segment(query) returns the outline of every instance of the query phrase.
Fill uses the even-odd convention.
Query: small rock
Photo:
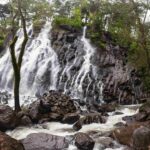
[[[75,113],[68,113],[70,114],[66,114],[63,119],[62,122],[64,123],[73,124],[78,121],[80,117],[79,114]]]
[[[93,150],[95,143],[93,139],[86,134],[84,133],[79,132],[79,134],[78,132],[75,136],[75,144],[79,150]]]
[[[82,123],[79,121],[78,121],[73,125],[73,129],[76,131],[79,131],[82,127]]]
[[[117,111],[113,113],[115,114],[113,115],[122,115],[124,113]]]

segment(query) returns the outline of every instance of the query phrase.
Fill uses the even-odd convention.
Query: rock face
[[[31,118],[34,122],[38,122],[40,119],[44,119],[45,118],[50,121],[61,121],[63,117],[67,114],[71,113],[75,113],[76,112],[76,108],[72,100],[67,96],[58,92],[53,91],[49,91],[49,93],[44,94],[44,96],[39,99],[39,100],[32,103],[29,108],[29,114]]]
[[[149,150],[150,146],[150,129],[146,127],[141,127],[137,129],[136,129],[133,134],[133,149],[136,150],[140,150],[138,149],[143,150]]]
[[[66,25],[62,25],[57,29],[52,29],[52,46],[56,53],[57,53],[61,69],[59,76],[58,89],[65,92],[70,95],[75,94],[80,97],[81,100],[86,99],[87,103],[91,104],[92,103],[100,103],[101,99],[101,95],[99,91],[102,82],[104,83],[103,96],[103,100],[107,102],[116,101],[122,104],[128,104],[135,103],[143,98],[142,84],[140,78],[140,73],[135,70],[127,64],[127,55],[128,49],[113,44],[113,43],[107,35],[107,33],[103,33],[102,38],[105,46],[101,48],[94,48],[94,52],[92,57],[90,58],[90,62],[96,69],[96,71],[92,71],[92,67],[88,74],[86,74],[84,79],[82,82],[82,87],[83,91],[81,94],[78,90],[77,94],[71,92],[74,88],[74,84],[78,84],[79,81],[75,82],[84,62],[84,57],[86,52],[84,48],[83,42],[81,40],[82,33]],[[96,95],[94,99],[92,95]],[[98,76],[94,76],[95,73]],[[80,76],[78,79],[80,80]],[[73,91],[75,91],[79,89],[77,89]]]
[[[0,105],[0,131],[4,131],[8,129],[12,129],[15,128],[17,122],[16,121],[16,115],[14,111],[9,106],[5,105]]]
[[[68,148],[68,144],[67,140],[63,137],[56,136],[44,133],[33,133],[35,134],[31,134],[26,137],[22,142],[25,148],[25,150],[62,150],[66,148]]]
[[[80,132],[76,134],[75,137],[75,144],[79,150],[93,150],[94,146],[95,143],[93,139],[86,134],[84,133],[80,133]]]
[[[23,146],[20,142],[16,140],[1,132],[0,133],[0,150],[25,150]]]

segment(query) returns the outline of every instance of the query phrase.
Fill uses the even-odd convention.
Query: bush
[[[54,25],[58,26],[61,25],[67,25],[71,26],[75,28],[81,29],[82,27],[82,19],[81,15],[82,17],[81,10],[80,8],[74,8],[72,11],[70,18],[69,16],[64,16],[66,15],[63,16],[59,15],[54,18]]]
[[[56,16],[54,19],[54,25],[56,26],[63,25],[67,25],[77,28],[82,28],[82,21],[77,19],[78,18],[70,18],[66,17]]]

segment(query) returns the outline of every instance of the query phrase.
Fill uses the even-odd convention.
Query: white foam
[[[73,130],[72,125],[64,124],[57,122],[49,122],[41,125],[37,125],[30,127],[19,127],[15,129],[12,131],[8,131],[7,134],[8,134],[14,138],[17,139],[22,139],[26,137],[28,135],[32,133],[37,133],[41,132],[62,136],[73,135],[78,132],[76,132]],[[112,131],[110,130],[114,129],[114,124],[119,123],[117,122],[122,122],[122,117],[127,116],[128,114],[128,116],[132,115],[136,113],[136,110],[126,108],[122,108],[124,109],[119,110],[125,114],[119,115],[113,115],[109,116],[107,122],[104,124],[93,123],[88,125],[83,125],[82,130],[81,128],[80,132],[88,133],[86,132],[93,131],[103,132]]]

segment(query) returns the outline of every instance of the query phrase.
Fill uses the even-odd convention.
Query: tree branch
[[[24,59],[22,59],[24,54],[26,45],[28,40],[28,36],[26,28],[26,21],[21,9],[21,4],[20,0],[18,0],[18,7],[21,18],[22,25],[24,34],[24,38],[23,43],[22,43],[20,52],[18,60],[18,64],[19,68],[21,68],[22,60]]]

